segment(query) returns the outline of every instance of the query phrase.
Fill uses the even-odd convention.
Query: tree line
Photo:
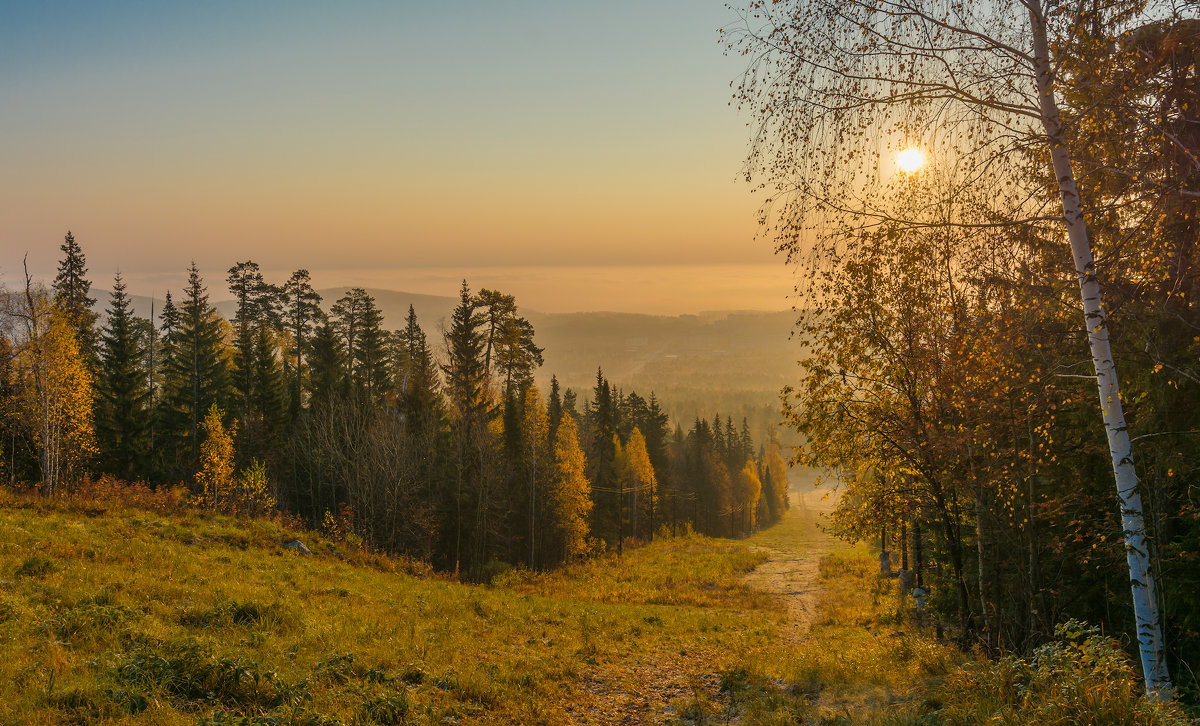
[[[787,507],[787,471],[777,442],[754,444],[745,421],[738,430],[731,418],[695,421],[687,432],[670,422],[653,392],[648,398],[614,387],[600,371],[586,401],[552,377],[545,395],[533,381],[543,353],[512,295],[486,288],[473,293],[465,281],[436,350],[411,307],[401,329],[385,330],[382,313],[366,290],[353,288],[326,308],[304,269],[273,285],[251,260],[232,265],[225,278],[236,309],[229,321],[217,312],[195,263],[180,294],[168,293],[151,320],[138,317],[119,273],[102,316],[96,311],[83,250],[68,232],[57,276],[48,290],[27,278],[24,290],[4,292],[0,333],[0,450],[9,483],[36,482],[47,496],[70,488],[87,476],[105,475],[157,485],[185,483],[198,506],[251,515],[281,509],[384,550],[425,559],[438,568],[478,579],[511,564],[547,569],[606,549],[621,552],[628,542],[693,531],[736,538],[777,520]]]

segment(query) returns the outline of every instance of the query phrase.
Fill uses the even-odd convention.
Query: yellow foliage
[[[624,448],[620,459],[622,467],[619,473],[623,481],[623,487],[632,492],[633,504],[633,513],[632,530],[634,537],[638,536],[640,530],[639,517],[645,517],[649,523],[653,524],[652,518],[657,505],[657,483],[654,470],[649,458],[643,434],[635,426]]]
[[[237,513],[252,517],[263,516],[274,508],[276,501],[270,490],[270,486],[266,468],[264,463],[256,459],[251,462],[249,467],[243,470],[237,481],[235,496],[236,501],[235,505]]]
[[[222,423],[223,411],[214,404],[208,412],[202,425],[206,433],[206,437],[201,447],[201,468],[195,477],[200,490],[194,503],[201,508],[218,509],[224,508],[229,502],[233,491],[234,457],[233,438],[237,428],[227,431]]]
[[[745,519],[744,524],[748,531],[753,531],[758,504],[762,488],[753,459],[748,459],[737,477],[734,494],[739,508],[743,511]]]
[[[44,492],[54,494],[59,483],[73,480],[83,465],[95,452],[92,401],[92,376],[83,361],[73,328],[64,313],[52,305],[44,292],[31,297],[32,306],[28,318],[28,338],[17,348],[15,359],[19,380],[21,418],[32,434],[38,450]]]
[[[276,501],[271,491],[269,477],[264,463],[256,459],[239,474],[235,475],[234,460],[234,439],[236,435],[236,425],[227,431],[222,421],[223,411],[214,404],[208,412],[202,425],[207,436],[201,446],[201,467],[196,476],[199,491],[193,500],[194,506],[250,517],[263,516],[274,509]]]
[[[571,560],[587,553],[588,515],[592,507],[590,495],[590,484],[585,474],[585,456],[579,444],[577,427],[572,416],[564,415],[557,430],[554,450],[555,464],[555,475],[551,495],[550,509],[562,538],[564,559]]]

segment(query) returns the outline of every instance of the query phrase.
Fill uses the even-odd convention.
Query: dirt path
[[[820,529],[820,515],[832,509],[832,503],[823,500],[806,503],[803,497],[792,494],[792,509],[784,520],[750,540],[751,548],[768,554],[769,560],[747,576],[744,581],[751,586],[779,596],[786,604],[789,616],[782,634],[785,642],[795,642],[805,636],[817,617],[821,588],[819,580],[819,561],[827,554],[846,546]]]
[[[719,678],[703,655],[690,653],[656,658],[648,655],[598,669],[585,678],[584,700],[568,710],[574,723],[582,725],[617,724],[656,724],[679,723],[679,705],[699,693],[714,701],[719,699]],[[793,495],[792,510],[784,520],[747,541],[751,549],[767,553],[769,559],[743,579],[750,586],[779,596],[787,606],[788,618],[780,633],[785,642],[794,643],[804,638],[817,616],[820,595],[819,562],[824,555],[844,546],[818,528],[819,514],[830,506],[823,502],[806,505]]]
[[[779,596],[785,601],[788,612],[788,620],[782,631],[783,640],[790,643],[805,637],[810,625],[815,621],[820,590],[819,579],[819,562],[824,553],[819,551],[805,552],[793,552],[754,545],[753,549],[767,553],[770,559],[747,576],[744,581],[751,586]]]

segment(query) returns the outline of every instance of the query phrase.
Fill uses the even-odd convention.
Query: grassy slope
[[[1021,666],[968,658],[899,614],[894,581],[876,578],[874,560],[865,549],[836,547],[814,529],[811,512],[799,512],[749,542],[753,547],[792,552],[833,552],[820,559],[821,605],[811,629],[796,642],[782,642],[783,603],[743,585],[739,578],[767,556],[741,543],[695,538],[662,542],[553,574],[511,573],[493,588],[406,573],[403,563],[343,549],[310,533],[302,535],[317,555],[303,558],[280,547],[293,534],[270,522],[87,505],[0,500],[0,723],[355,723],[656,723],[668,720],[689,724],[981,723],[1077,723],[1080,713],[1106,714],[1100,721],[1144,724],[1167,723],[1137,702],[1136,678],[1120,662],[1091,681],[1044,668],[1031,676]],[[1100,694],[1112,694],[1120,686],[1119,719],[1109,703],[1087,705]]]
[[[9,502],[0,513],[0,722],[51,723],[102,720],[188,725],[216,714],[279,714],[313,723],[333,717],[347,723],[429,722],[568,723],[608,707],[606,690],[626,676],[630,664],[671,663],[683,673],[710,671],[739,649],[765,647],[780,617],[777,604],[737,583],[737,576],[762,559],[736,544],[697,538],[638,549],[621,563],[611,559],[504,587],[466,586],[434,577],[405,574],[387,560],[360,556],[344,562],[333,543],[307,541],[318,555],[304,558],[280,548],[286,533],[276,524],[197,515],[165,515],[115,507],[103,512]]]

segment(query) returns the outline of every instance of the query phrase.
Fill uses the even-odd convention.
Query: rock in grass
[[[284,545],[285,549],[293,550],[302,555],[311,555],[312,553],[300,540],[294,539]]]

